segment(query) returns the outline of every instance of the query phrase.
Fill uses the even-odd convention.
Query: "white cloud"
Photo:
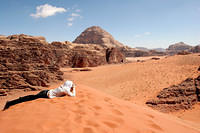
[[[75,19],[78,18],[82,18],[82,16],[80,14],[76,13],[71,13],[69,18],[67,18],[68,23],[67,24],[68,26],[72,26]],[[76,11],[77,13],[77,10],[80,11],[78,8]]]
[[[66,24],[70,27],[74,24],[70,22],[69,22]]]
[[[137,34],[133,37],[138,38],[151,35],[151,32],[145,32],[142,34]]]
[[[81,10],[79,9],[74,10],[77,12],[81,12]]]
[[[76,18],[73,17],[71,17],[66,20],[71,21],[72,21]]]
[[[80,14],[74,13],[72,13],[71,16],[74,17],[80,17]]]
[[[133,36],[136,38],[140,38],[142,36],[138,34],[138,35]]]
[[[37,6],[36,9],[36,13],[35,14],[31,14],[29,15],[35,18],[41,18],[39,17],[45,18],[49,16],[52,16],[56,14],[57,13],[62,13],[68,11],[64,8],[60,7],[56,7],[48,4],[44,4],[44,5]]]
[[[151,35],[151,32],[145,32],[144,35]]]

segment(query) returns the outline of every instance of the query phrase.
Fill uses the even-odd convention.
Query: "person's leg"
[[[37,94],[35,95],[39,98],[48,98],[48,95],[47,94],[49,90],[43,90],[41,91]]]
[[[38,98],[48,98],[47,94],[49,90],[43,90],[38,93],[39,94],[33,95],[29,95],[22,97],[18,97],[20,98],[11,101],[7,101],[5,106],[4,107],[3,111],[4,110],[5,110],[9,108],[9,107],[14,105],[20,103],[28,101],[34,100]]]
[[[28,96],[20,97],[17,99],[9,101],[6,102],[6,105],[5,105],[3,110],[5,110],[9,108],[11,106],[24,102],[33,100],[37,99],[37,96],[35,95],[26,95]]]

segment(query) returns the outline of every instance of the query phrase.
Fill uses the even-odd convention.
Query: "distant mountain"
[[[97,26],[93,26],[88,28],[80,34],[73,42],[73,43],[84,44],[96,44],[106,47],[123,47],[124,45],[113,38],[113,36],[106,31],[101,28],[102,27]]]
[[[144,51],[149,51],[150,49],[143,47],[135,47],[136,49]]]
[[[158,52],[165,52],[167,50],[163,48],[158,48],[150,49],[143,47],[134,47],[138,50],[147,51],[154,50]]]
[[[166,52],[166,49],[162,48],[154,48],[156,49],[152,49],[158,52]]]

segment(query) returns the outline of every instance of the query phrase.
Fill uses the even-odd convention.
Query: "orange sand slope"
[[[70,72],[71,68],[63,68],[65,79],[69,79],[73,80],[77,84],[84,84],[91,87],[102,91],[108,94],[112,95],[121,99],[128,100],[137,104],[144,105],[147,100],[151,99],[156,97],[158,92],[159,92],[164,88],[168,87],[172,85],[178,84],[189,77],[196,78],[199,74],[197,70],[200,64],[200,56],[197,54],[190,54],[192,55],[178,56],[172,56],[158,60],[148,60],[144,62],[136,62],[125,64],[109,65],[92,68],[91,67],[92,71],[77,72]]]
[[[0,112],[0,132],[3,133],[96,133],[163,133],[161,132],[169,133],[200,133],[200,130],[188,126],[178,119],[152,110],[149,108],[144,108],[140,106],[118,99],[112,96],[107,95],[83,85],[77,85],[77,97],[68,97],[68,96],[52,99],[37,99],[37,100],[19,104],[8,109],[8,110]]]

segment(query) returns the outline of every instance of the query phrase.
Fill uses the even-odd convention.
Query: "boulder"
[[[123,63],[126,62],[126,59],[124,54],[116,48],[108,48],[106,51],[106,59],[109,64]]]
[[[105,56],[106,55],[102,56],[101,52],[93,51],[80,51],[82,52],[78,51],[80,52],[75,52],[74,56],[72,60],[72,66],[73,68],[80,67],[78,68],[85,67],[95,67],[101,65],[103,65],[107,63],[106,60]]]

